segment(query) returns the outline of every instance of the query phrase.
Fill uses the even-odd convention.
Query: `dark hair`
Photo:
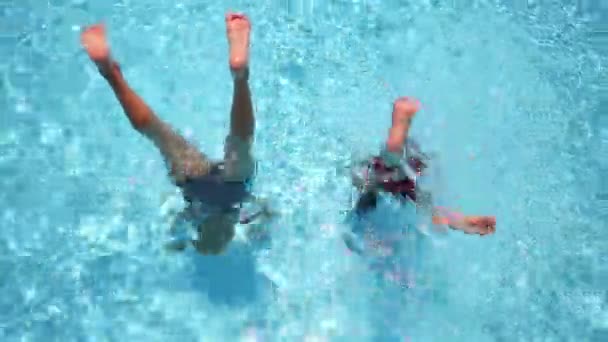
[[[366,192],[361,195],[358,200],[356,204],[355,209],[356,213],[360,215],[365,213],[376,208],[378,199],[377,198],[377,194],[374,192],[369,191],[371,192]]]

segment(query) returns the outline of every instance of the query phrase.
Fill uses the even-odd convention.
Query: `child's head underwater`
[[[257,203],[260,207],[256,210],[249,212],[241,210],[235,210],[219,211],[210,213],[195,225],[196,231],[196,238],[175,239],[164,245],[167,250],[178,251],[184,251],[190,243],[198,252],[204,255],[218,255],[223,253],[227,248],[231,241],[235,240],[237,225],[246,225],[245,234],[247,235],[240,238],[253,239],[263,239],[266,231],[265,226],[270,222],[267,220],[277,216],[275,212],[269,210],[264,200],[258,200]]]
[[[198,239],[192,241],[192,244],[199,253],[206,255],[210,254],[215,255],[223,253],[235,235],[235,226],[238,222],[238,218],[234,215],[223,213],[217,213],[209,216],[201,223],[197,226]]]
[[[238,221],[234,219],[234,215],[226,215],[226,213],[217,213],[207,217],[194,227],[196,230],[196,235],[195,239],[184,237],[173,238],[169,241],[164,246],[167,251],[184,251],[191,245],[200,253],[204,255],[218,255],[223,253],[226,249],[228,245],[233,239],[235,235],[235,226]]]

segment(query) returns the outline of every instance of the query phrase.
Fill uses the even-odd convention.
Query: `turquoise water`
[[[600,128],[596,127],[597,86],[604,61],[584,43],[588,29],[577,12],[549,4],[519,14],[488,0],[484,6],[447,6],[453,2],[345,1],[327,3],[270,1],[140,1],[2,1],[0,116],[1,231],[0,236],[0,340],[7,341],[227,341],[243,339],[271,341],[393,341],[601,341],[608,330],[606,259],[606,226],[592,200],[600,185]],[[131,83],[165,120],[194,137],[211,156],[220,157],[227,124],[231,87],[226,61],[223,14],[229,8],[247,11],[253,22],[252,86],[258,119],[255,153],[260,162],[254,191],[271,199],[282,214],[272,226],[271,246],[244,246],[237,244],[223,257],[201,257],[191,252],[175,255],[161,250],[168,231],[159,209],[164,194],[172,190],[160,157],[151,144],[133,132],[118,105],[77,44],[80,26],[105,19],[115,53]],[[414,95],[426,106],[416,119],[412,133],[427,150],[437,153],[442,176],[440,189],[446,203],[470,212],[495,213],[499,221],[497,235],[484,238],[454,234],[420,242],[404,253],[414,260],[419,283],[407,290],[383,280],[360,258],[346,253],[338,234],[351,228],[343,220],[351,195],[346,169],[353,155],[375,152],[387,130],[392,100],[399,95]],[[403,225],[404,215],[386,207],[392,214],[381,223],[391,227]]]

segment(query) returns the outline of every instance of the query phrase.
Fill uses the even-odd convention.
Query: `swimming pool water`
[[[596,126],[598,91],[604,60],[585,43],[589,28],[570,7],[546,3],[520,13],[491,1],[448,2],[334,1],[329,3],[264,1],[141,1],[0,1],[2,12],[0,111],[0,220],[0,339],[4,341],[226,341],[245,339],[272,341],[330,340],[335,341],[584,341],[603,340],[608,330],[606,226],[592,200],[601,183],[599,146],[601,129]],[[271,199],[281,215],[271,227],[271,245],[244,247],[235,243],[226,256],[205,258],[192,253],[168,254],[161,249],[168,230],[159,209],[164,194],[172,190],[160,157],[152,145],[133,132],[111,93],[77,45],[80,27],[103,19],[108,24],[113,50],[130,82],[162,117],[197,140],[204,151],[219,158],[227,128],[231,86],[227,69],[223,14],[229,8],[247,11],[253,22],[251,82],[258,119],[255,152],[260,162],[254,191]],[[343,218],[351,196],[346,168],[352,156],[375,152],[387,130],[392,100],[399,95],[416,95],[424,105],[413,126],[413,134],[427,150],[437,153],[442,176],[442,196],[447,203],[472,213],[496,213],[499,223],[497,235],[483,238],[454,234],[412,245],[422,250],[406,250],[409,260],[418,259],[416,284],[407,289],[383,280],[360,258],[346,253],[339,234],[350,228]],[[406,217],[389,208],[384,226],[404,226]]]

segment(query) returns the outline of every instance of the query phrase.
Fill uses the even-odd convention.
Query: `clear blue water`
[[[298,2],[272,1],[150,1],[24,0],[2,2],[0,49],[0,221],[0,340],[5,341],[225,341],[254,339],[268,341],[398,341],[601,341],[608,328],[606,225],[593,201],[600,185],[601,130],[598,126],[597,86],[604,62],[585,42],[588,29],[579,13],[548,3],[521,13],[487,0],[485,5],[446,5],[449,1],[368,1]],[[219,158],[227,125],[231,86],[226,64],[223,12],[229,8],[247,11],[253,21],[252,86],[259,120],[255,151],[260,163],[255,191],[270,198],[282,214],[273,225],[270,247],[236,245],[223,257],[165,253],[162,249],[168,230],[159,209],[164,194],[172,189],[156,149],[131,129],[114,98],[78,46],[79,27],[104,19],[108,24],[115,53],[131,83],[163,117],[181,130],[193,132],[202,149]],[[499,223],[497,235],[483,238],[455,234],[411,244],[403,251],[420,282],[409,291],[385,281],[360,258],[346,254],[338,233],[351,228],[343,221],[351,193],[345,167],[354,155],[375,152],[386,132],[392,100],[401,94],[417,96],[424,104],[412,132],[425,148],[438,154],[445,202],[470,212],[496,213]],[[388,207],[383,223],[390,227],[403,225],[401,214]]]

